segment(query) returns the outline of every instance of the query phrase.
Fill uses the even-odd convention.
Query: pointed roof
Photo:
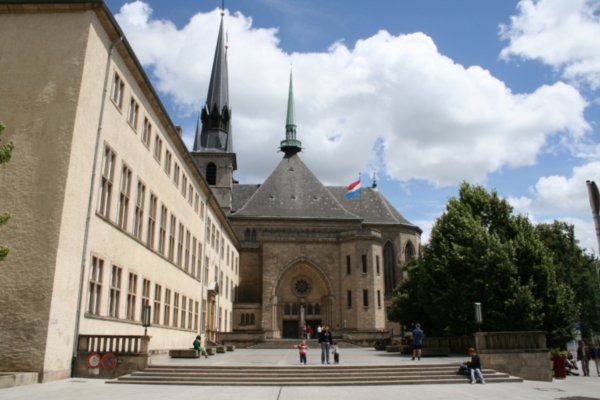
[[[280,142],[280,149],[288,156],[298,153],[301,149],[301,141],[296,139],[296,132],[295,111],[293,87],[293,83],[292,70],[290,72],[288,99],[286,123],[286,139]]]
[[[332,219],[361,220],[358,216],[346,210],[327,188],[323,185],[303,162],[297,154],[284,157],[265,182],[256,189],[241,208],[233,213],[231,217],[284,218],[315,219]],[[242,198],[249,195],[253,189],[252,187],[245,187],[240,194]]]
[[[228,72],[226,42],[224,35],[223,20],[223,12],[215,51],[206,102],[201,112],[199,120],[197,125],[193,151],[205,151],[233,152],[230,124],[231,116],[231,110],[229,106],[228,83]],[[200,122],[202,123],[201,129]]]

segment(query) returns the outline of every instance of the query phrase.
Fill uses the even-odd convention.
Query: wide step
[[[435,364],[414,366],[398,365],[376,366],[342,366],[338,365],[316,366],[189,366],[169,366],[153,365],[144,370],[106,382],[114,384],[190,385],[245,386],[307,386],[382,385],[431,384],[464,384],[469,382],[466,376],[456,374],[456,364]],[[522,379],[491,370],[483,370],[487,383],[512,382],[522,382]]]

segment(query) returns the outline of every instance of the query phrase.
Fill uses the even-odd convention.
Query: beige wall
[[[91,12],[70,14],[0,14],[0,86],[2,90],[0,101],[1,119],[8,126],[3,139],[12,140],[15,145],[12,161],[0,169],[3,192],[0,198],[0,209],[11,211],[13,218],[0,232],[0,242],[5,243],[11,248],[11,253],[2,265],[0,307],[2,314],[0,321],[0,352],[3,360],[0,369],[43,372],[45,365],[48,329],[59,329],[60,343],[66,351],[54,364],[51,373],[63,377],[69,367],[74,320],[72,297],[67,303],[66,313],[49,318],[56,270],[64,266],[57,264],[57,249],[59,240],[68,173],[71,162],[71,150],[76,111],[78,105]],[[80,235],[74,235],[69,254],[63,256],[75,261],[81,248]],[[72,293],[76,278],[65,283]],[[91,167],[88,163],[78,167],[84,169]],[[85,199],[85,188],[79,195]]]

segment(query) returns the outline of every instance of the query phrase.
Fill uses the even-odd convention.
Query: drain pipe
[[[110,69],[113,52],[117,44],[124,40],[122,36],[111,43],[108,54],[105,71],[105,76],[100,110],[96,138],[91,176],[84,234],[81,260],[79,284],[75,325],[73,340],[73,355],[71,373],[73,376],[77,356],[79,328],[81,318],[81,314],[83,293],[85,270],[87,262],[88,243],[93,204],[94,185],[96,181],[97,167],[99,152],[101,134],[103,126],[103,120],[108,87]]]

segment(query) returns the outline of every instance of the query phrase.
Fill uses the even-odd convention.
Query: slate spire
[[[293,87],[293,83],[292,70],[290,73],[288,99],[287,111],[286,126],[286,139],[280,142],[280,150],[285,153],[286,157],[293,155],[301,151],[301,141],[296,140],[296,134],[295,111]]]
[[[201,111],[197,127],[193,150],[196,151],[212,152],[216,151],[227,152],[233,152],[230,127],[231,115],[231,110],[229,106],[228,83],[228,72],[226,47],[223,24],[223,12],[222,14],[218,38],[215,51],[206,103]],[[200,130],[200,121],[202,125]]]

